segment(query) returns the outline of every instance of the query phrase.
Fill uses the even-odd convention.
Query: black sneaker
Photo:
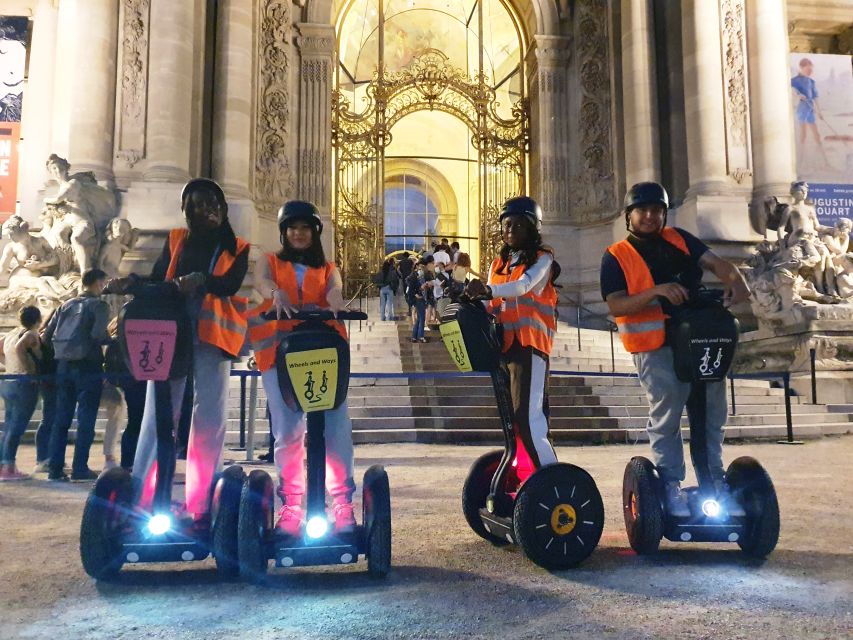
[[[90,481],[97,480],[99,474],[93,470],[87,468],[82,471],[73,471],[70,478],[71,481]]]
[[[56,471],[51,469],[48,474],[48,481],[59,482],[69,482],[69,476],[62,470]]]

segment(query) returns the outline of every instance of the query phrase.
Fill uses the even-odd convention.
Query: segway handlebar
[[[367,320],[368,316],[365,312],[359,311],[341,311],[336,314],[331,311],[323,309],[324,310],[309,310],[302,311],[292,314],[290,318],[282,315],[280,319],[275,311],[268,311],[260,315],[264,320],[299,320],[303,321],[312,320],[326,321],[331,320]]]

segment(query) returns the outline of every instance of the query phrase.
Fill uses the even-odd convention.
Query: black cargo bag
[[[721,303],[715,302],[693,304],[682,308],[667,321],[667,343],[672,347],[676,376],[680,381],[689,383],[719,381],[725,378],[732,364],[739,338],[739,322]]]
[[[489,314],[479,302],[471,303],[461,303],[455,302],[448,305],[441,317],[441,331],[445,346],[458,368],[463,371],[469,370],[483,372],[490,372],[498,369],[502,350],[502,328],[493,315]],[[470,369],[466,368],[466,363],[470,363]]]

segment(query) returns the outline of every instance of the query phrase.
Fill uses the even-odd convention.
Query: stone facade
[[[104,186],[118,189],[121,215],[142,231],[138,244],[125,258],[124,271],[142,267],[160,248],[166,228],[182,224],[177,195],[189,176],[209,175],[224,185],[234,226],[257,245],[274,246],[278,236],[273,225],[276,209],[288,197],[315,200],[326,220],[331,222],[333,202],[331,114],[336,64],[336,17],[346,3],[327,0],[221,0],[213,17],[205,0],[7,0],[3,13],[30,16],[33,22],[28,88],[24,112],[20,215],[36,227],[47,187],[43,161],[51,152],[69,158],[74,172],[91,171]],[[743,257],[759,238],[750,222],[750,212],[769,195],[783,196],[794,175],[787,60],[789,50],[849,51],[851,3],[810,0],[711,0],[666,3],[642,0],[556,2],[552,0],[513,0],[514,15],[523,36],[530,123],[528,190],[545,205],[545,233],[563,257],[565,293],[589,305],[600,304],[597,289],[598,261],[605,246],[624,234],[619,202],[627,185],[643,179],[669,182],[678,207],[669,220],[694,232],[730,257]]]

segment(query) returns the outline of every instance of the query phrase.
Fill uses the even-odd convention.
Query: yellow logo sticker
[[[327,348],[286,354],[285,359],[289,376],[296,396],[304,412],[328,410],[334,408],[337,387],[338,373],[338,356],[336,348]]]
[[[473,370],[462,336],[461,329],[457,320],[440,324],[440,330],[445,346],[454,362],[460,371],[465,372],[470,372]]]
[[[560,504],[553,509],[551,516],[551,525],[552,531],[558,535],[567,535],[574,529],[577,523],[577,517],[576,512],[572,505],[568,504]]]

